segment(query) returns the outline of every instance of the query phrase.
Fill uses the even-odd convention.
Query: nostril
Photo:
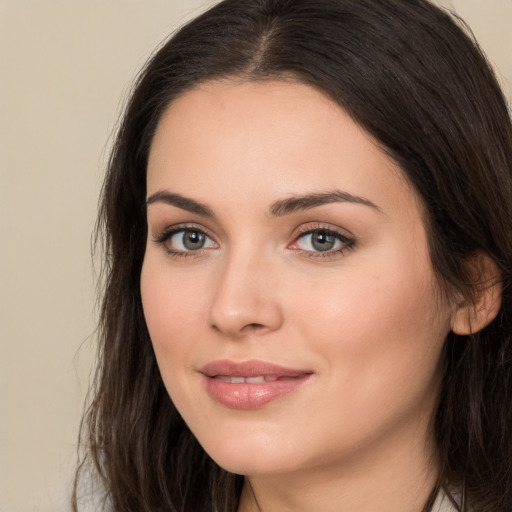
[[[249,323],[242,328],[240,332],[260,331],[261,330],[265,329],[265,327],[263,324],[257,323]]]
[[[240,330],[240,331],[251,330],[259,330],[265,327],[263,324],[257,323],[251,323],[244,325]],[[213,329],[218,331],[222,331],[222,329],[218,326],[216,324],[212,324]]]

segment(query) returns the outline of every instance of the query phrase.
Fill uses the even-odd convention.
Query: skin
[[[430,421],[439,392],[439,357],[456,308],[442,298],[429,259],[427,238],[419,199],[407,183],[401,170],[339,106],[311,87],[296,83],[272,82],[257,83],[227,80],[205,84],[184,94],[169,106],[156,130],[148,162],[148,242],[140,281],[144,311],[162,377],[170,396],[195,436],[214,460],[226,470],[247,475],[239,511],[409,512],[421,509],[437,476]],[[239,361],[256,359],[288,367],[309,369],[313,375],[296,390],[254,410],[238,410],[220,404],[207,395],[200,367],[218,358]],[[270,210],[277,200],[338,190],[371,202],[336,201],[275,216]],[[208,237],[202,250],[186,250],[181,232],[161,243],[162,232],[177,226],[205,232]],[[204,204],[214,216],[193,212],[154,197],[160,192],[178,194]],[[332,251],[318,252],[306,230],[327,229],[341,234]]]

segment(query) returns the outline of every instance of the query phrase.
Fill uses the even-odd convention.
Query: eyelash
[[[297,248],[296,250],[308,257],[313,258],[329,258],[333,259],[344,254],[355,247],[355,240],[328,226],[321,224],[317,224],[313,226],[309,225],[302,227],[294,238],[292,244],[294,244],[302,238],[304,238],[308,235],[315,233],[321,233],[332,236],[343,244],[338,249],[323,251],[310,251]]]
[[[172,249],[166,244],[175,234],[182,232],[184,233],[189,232],[193,232],[201,234],[212,240],[214,239],[206,233],[205,230],[194,225],[179,225],[164,229],[154,240],[155,243],[163,246],[166,251],[170,256],[178,258],[195,257],[200,256],[206,249],[202,249],[185,251]]]
[[[302,227],[294,237],[292,242],[288,246],[295,244],[301,239],[309,235],[320,232],[333,237],[342,244],[337,250],[316,251],[306,250],[298,248],[293,249],[310,258],[329,258],[333,259],[344,254],[345,252],[353,249],[355,245],[355,240],[326,225],[319,224],[312,226],[310,225]],[[155,238],[153,239],[155,243],[162,245],[170,256],[178,258],[197,257],[203,254],[208,248],[203,248],[195,250],[182,251],[169,248],[166,244],[172,237],[178,233],[195,232],[203,235],[213,241],[213,239],[205,230],[194,225],[178,225],[164,230]]]

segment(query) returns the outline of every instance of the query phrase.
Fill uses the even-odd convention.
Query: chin
[[[256,459],[252,456],[247,456],[235,457],[228,455],[229,456],[212,457],[217,464],[225,470],[231,473],[242,475],[248,475],[253,476],[260,475],[283,474],[293,471],[295,468],[290,467],[289,462],[285,465],[284,461],[270,460],[263,457],[257,457]]]
[[[249,435],[242,438],[234,438],[226,435],[223,439],[213,443],[209,442],[201,443],[203,447],[210,457],[221,467],[229,472],[242,475],[256,475],[281,473],[285,473],[294,470],[297,463],[287,450],[283,450],[282,446],[274,440],[260,441],[248,439]],[[296,457],[297,451],[294,452]]]

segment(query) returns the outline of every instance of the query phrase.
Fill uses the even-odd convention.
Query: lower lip
[[[257,383],[244,383],[234,384],[215,378],[205,376],[207,392],[212,399],[229,408],[249,410],[259,408],[275,400],[296,390],[310,378],[311,374],[306,374],[302,376],[269,382]]]

